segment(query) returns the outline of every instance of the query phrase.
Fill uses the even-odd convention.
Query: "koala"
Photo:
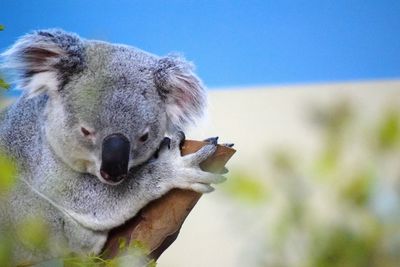
[[[14,226],[25,219],[34,216],[41,216],[48,228],[53,244],[47,250],[38,250],[19,245],[14,248],[15,262],[35,262],[63,256],[66,252],[80,254],[99,253],[104,245],[109,231],[133,217],[143,207],[151,201],[158,198],[173,188],[189,189],[202,193],[213,191],[211,184],[223,182],[226,177],[200,170],[199,164],[215,152],[217,143],[210,142],[196,153],[184,156],[180,155],[180,146],[184,139],[183,131],[203,114],[206,104],[205,90],[201,82],[193,72],[192,65],[179,56],[160,57],[130,46],[83,39],[75,34],[56,29],[34,31],[22,37],[8,50],[2,54],[3,68],[13,75],[15,84],[23,90],[21,96],[0,115],[0,147],[2,152],[11,157],[18,170],[17,183],[1,206],[0,226],[6,224]]]

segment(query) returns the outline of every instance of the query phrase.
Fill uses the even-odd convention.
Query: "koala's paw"
[[[200,193],[207,193],[212,191],[215,189],[209,184],[215,184],[223,182],[227,179],[220,174],[215,174],[201,170],[199,164],[211,156],[217,150],[217,140],[213,141],[206,145],[196,152],[185,156],[181,156],[181,146],[186,137],[182,132],[178,132],[171,137],[171,139],[165,138],[162,143],[159,152],[159,159],[169,157],[172,161],[174,173],[172,182],[175,187],[183,189],[190,189]]]

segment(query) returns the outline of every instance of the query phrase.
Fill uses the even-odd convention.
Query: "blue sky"
[[[6,25],[6,30],[0,33],[0,49],[4,49],[13,43],[18,36],[35,29],[56,27],[75,32],[86,38],[129,44],[160,55],[175,51],[180,52],[196,64],[198,73],[208,87],[214,88],[219,87],[288,84],[358,80],[385,79],[400,78],[400,1],[339,0],[331,1],[312,0],[308,1],[187,1],[170,0],[166,1],[100,0],[93,1],[83,0],[66,0],[62,1],[40,0],[31,1],[17,0],[0,0],[0,24]]]

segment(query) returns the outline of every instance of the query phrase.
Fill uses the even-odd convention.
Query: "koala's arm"
[[[206,193],[214,191],[210,184],[220,183],[226,180],[224,176],[204,171],[200,169],[199,164],[211,156],[216,150],[218,144],[211,142],[195,153],[181,157],[180,145],[184,140],[184,134],[181,132],[176,132],[171,139],[165,138],[161,144],[156,157],[137,169],[133,179],[140,179],[140,183],[141,191],[153,199],[157,198],[174,188],[189,189],[201,193]]]

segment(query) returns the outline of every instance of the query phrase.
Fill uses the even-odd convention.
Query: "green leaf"
[[[0,24],[0,31],[3,31],[5,29],[4,25]]]
[[[272,153],[272,163],[274,167],[278,170],[282,172],[293,172],[295,168],[295,161],[293,157],[293,153],[289,151],[283,150],[278,150]]]
[[[129,244],[129,248],[134,249],[141,252],[142,253],[146,255],[150,253],[150,248],[149,250],[148,246],[139,240],[134,240]]]
[[[157,266],[157,262],[153,259],[147,264],[147,267],[156,267]]]
[[[227,182],[223,186],[223,188],[226,192],[239,200],[241,200],[252,203],[259,203],[265,200],[267,196],[267,189],[265,185],[258,179],[242,173],[232,173]]]
[[[7,192],[14,186],[15,182],[16,170],[15,166],[11,160],[7,157],[3,155],[0,154],[0,193],[5,193]]]
[[[11,88],[9,87],[11,86],[7,83],[1,78],[0,79],[0,88],[7,89]]]
[[[119,238],[118,242],[119,244],[119,249],[123,249],[126,248],[127,244],[127,242],[126,238]]]
[[[384,150],[386,150],[392,148],[396,145],[400,138],[400,127],[399,123],[400,119],[398,113],[394,111],[388,111],[381,123],[381,124],[378,129],[378,133],[379,147]]]
[[[375,254],[378,249],[378,240],[379,236],[376,231],[372,231],[361,234],[346,228],[334,228],[315,235],[312,245],[313,246],[310,266],[319,267],[353,267],[376,266],[372,263]],[[378,265],[381,266],[388,266],[386,265]]]
[[[374,174],[369,170],[365,170],[355,173],[348,181],[348,182],[341,191],[342,198],[355,204],[359,206],[363,206],[367,205],[370,198],[371,193],[373,189],[373,182]]]
[[[1,239],[0,246],[0,260],[1,266],[12,266],[15,264],[12,264],[12,246],[13,246],[11,238],[3,233],[3,234],[0,235],[0,241]]]
[[[315,174],[317,174],[317,177],[321,178],[328,177],[327,174],[331,174],[335,172],[338,168],[340,158],[341,154],[340,155],[341,150],[340,146],[336,144],[332,143],[327,143],[323,150],[322,149],[321,153],[315,161]]]
[[[47,248],[48,243],[49,233],[48,228],[43,219],[39,217],[33,217],[27,219],[20,224],[18,230],[18,235],[20,239],[24,245],[31,249],[43,249]]]

